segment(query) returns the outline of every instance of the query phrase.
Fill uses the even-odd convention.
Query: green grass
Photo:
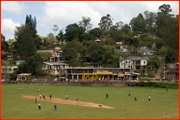
[[[1,84],[1,118],[4,119],[65,119],[124,119],[163,119],[167,118],[178,119],[179,117],[179,89],[169,89],[167,92],[165,88],[141,87],[97,87],[63,86],[49,86],[35,85]],[[38,91],[39,87],[41,90],[41,94],[49,97],[51,93],[53,97],[65,99],[65,95],[68,94],[70,100],[74,100],[78,97],[80,101],[89,102],[100,103],[104,105],[110,106],[116,109],[107,109],[88,107],[73,105],[57,104],[57,111],[54,111],[54,103],[43,101],[41,101],[42,110],[38,110],[38,104],[34,104],[34,100],[23,98],[22,95],[35,95],[33,96],[39,95]],[[107,92],[109,95],[109,99],[105,99],[105,95]],[[151,95],[152,101],[148,102],[148,96]],[[127,96],[129,91],[131,91],[131,96]],[[137,101],[134,101],[134,97],[137,97]]]

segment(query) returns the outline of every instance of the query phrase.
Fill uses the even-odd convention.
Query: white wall
[[[131,60],[122,60],[122,63],[120,60],[120,68],[131,68],[132,64],[133,65]]]
[[[14,73],[18,68],[18,66],[1,66],[1,73]],[[15,71],[15,69],[16,69],[16,70]]]
[[[147,65],[147,60],[143,59],[141,61],[141,66],[143,66]]]

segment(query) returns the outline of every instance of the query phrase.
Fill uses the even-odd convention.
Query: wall
[[[141,62],[141,66],[147,65],[147,60],[143,60],[142,58]],[[144,64],[144,62],[145,62],[145,63]]]

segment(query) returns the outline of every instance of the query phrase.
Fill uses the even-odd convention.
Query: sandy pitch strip
[[[48,96],[47,98],[46,96],[46,100],[44,100],[41,96],[41,100],[39,97],[39,96],[28,96],[22,95],[22,97],[30,99],[35,99],[35,97],[37,97],[37,100],[45,101],[51,102],[64,104],[77,105],[78,105],[77,102],[77,101],[68,100],[64,100],[59,98],[52,98],[50,101]],[[86,102],[79,101],[79,105],[81,106],[92,107],[98,107],[99,109],[99,104],[96,103]],[[102,109],[103,108],[114,109],[113,107],[105,106],[103,105]]]

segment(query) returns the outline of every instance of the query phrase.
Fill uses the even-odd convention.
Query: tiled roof
[[[61,50],[61,48],[60,48],[56,50],[56,52]]]
[[[52,43],[52,41],[48,41],[48,43]]]
[[[11,52],[0,52],[3,54],[13,55],[13,53]]]
[[[57,57],[56,53],[54,53],[50,56],[53,57]]]
[[[9,55],[13,55],[13,53],[12,52],[8,52]]]

